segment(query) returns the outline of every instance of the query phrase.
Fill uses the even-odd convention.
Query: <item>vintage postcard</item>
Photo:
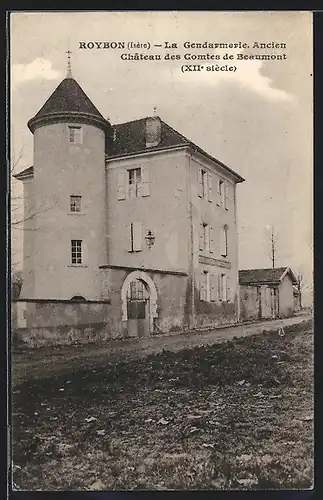
[[[255,490],[312,489],[314,485],[313,382],[313,244],[312,190],[313,166],[313,42],[311,12],[119,11],[20,12],[10,13],[10,77],[11,297],[12,486],[14,490]]]

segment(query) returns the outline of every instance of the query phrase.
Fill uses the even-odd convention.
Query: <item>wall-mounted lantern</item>
[[[155,241],[155,237],[152,233],[151,230],[148,230],[147,235],[145,237],[146,242],[149,249],[153,246]]]

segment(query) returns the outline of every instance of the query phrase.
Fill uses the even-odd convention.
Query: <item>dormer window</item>
[[[68,126],[68,134],[69,142],[75,144],[81,144],[82,142],[82,127],[80,126]]]

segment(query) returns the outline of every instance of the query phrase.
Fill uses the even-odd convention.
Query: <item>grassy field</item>
[[[288,327],[282,337],[277,333],[265,333],[213,346],[206,346],[173,353],[166,351],[143,360],[125,362],[99,369],[23,383],[13,390],[13,479],[17,488],[24,490],[100,490],[275,489],[310,489],[313,485],[313,331],[303,326]]]

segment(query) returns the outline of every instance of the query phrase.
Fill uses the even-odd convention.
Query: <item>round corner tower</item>
[[[73,77],[69,73],[66,78],[62,81],[37,114],[29,120],[28,126],[34,136],[34,157],[32,187],[26,190],[32,193],[34,211],[32,231],[26,232],[24,243],[31,253],[25,264],[27,276],[26,286],[21,295],[26,298],[47,299],[70,299],[77,295],[88,299],[99,299],[101,295],[101,282],[99,266],[105,264],[107,256],[106,219],[106,188],[105,163],[106,143],[111,131],[111,125],[100,113]]]

